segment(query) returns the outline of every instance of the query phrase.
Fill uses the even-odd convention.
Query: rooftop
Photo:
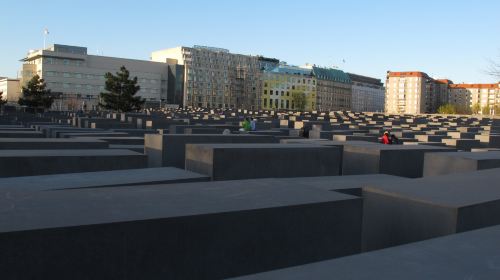
[[[351,80],[348,74],[347,74],[341,70],[330,68],[324,68],[313,66],[313,74],[319,79],[327,80],[344,83],[351,83]]]
[[[423,77],[427,78],[429,77],[426,73],[418,71],[412,71],[398,72],[394,72],[388,71],[387,74],[388,77]]]

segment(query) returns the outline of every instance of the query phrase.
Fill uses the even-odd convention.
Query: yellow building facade
[[[316,79],[313,75],[311,69],[307,69],[295,66],[284,65],[280,65],[273,69],[264,71],[262,78],[262,91],[260,103],[262,109],[273,110],[288,110],[311,111],[316,110]]]

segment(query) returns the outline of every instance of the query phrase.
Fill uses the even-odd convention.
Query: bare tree
[[[489,59],[489,67],[487,71],[488,74],[500,80],[500,50],[499,53],[497,60],[491,59]]]

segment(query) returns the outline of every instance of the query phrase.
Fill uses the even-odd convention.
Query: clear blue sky
[[[473,1],[452,0],[416,1],[348,1],[321,0],[311,1],[279,0],[253,0],[129,1],[67,1],[20,1],[8,0],[1,5],[0,28],[0,76],[15,76],[20,64],[19,60],[30,49],[43,47],[43,30],[46,26],[50,32],[47,42],[84,46],[88,47],[89,53],[96,53],[98,48],[104,55],[148,60],[151,51],[182,45],[191,46],[195,44],[222,47],[237,53],[258,54],[278,58],[292,64],[300,65],[307,62],[326,66],[337,65],[343,70],[384,79],[386,71],[422,70],[432,76],[452,79],[455,83],[462,82],[496,82],[493,78],[485,74],[489,58],[500,59],[500,0]]]

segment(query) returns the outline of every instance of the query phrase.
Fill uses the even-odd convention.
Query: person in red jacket
[[[389,133],[387,132],[388,131],[384,132],[384,134],[381,139],[381,143],[384,144],[390,144],[391,142],[389,137]]]

